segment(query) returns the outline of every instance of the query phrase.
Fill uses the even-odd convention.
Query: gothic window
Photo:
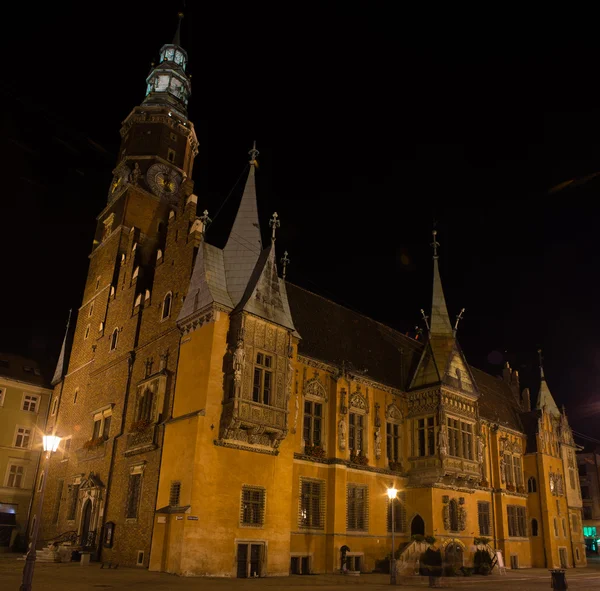
[[[392,532],[392,501],[394,504],[394,533],[405,533],[407,528],[407,518],[405,505],[398,497],[392,500],[388,499],[387,516],[387,531]]]
[[[305,445],[312,446],[320,446],[322,442],[322,431],[323,405],[317,402],[306,400],[304,404],[304,415],[303,434]]]
[[[479,534],[483,536],[487,536],[491,534],[490,527],[490,502],[478,502],[478,514]]]
[[[509,537],[526,537],[526,511],[525,507],[513,505],[507,505],[507,511],[508,525]]]
[[[253,401],[267,405],[271,404],[272,400],[272,394],[273,376],[272,372],[273,362],[272,356],[267,355],[263,353],[257,353],[253,379]]]
[[[179,481],[172,481],[170,487],[169,506],[175,507],[180,506],[180,502],[181,482]]]
[[[129,477],[128,489],[126,503],[126,519],[137,519],[139,512],[139,506],[141,495],[143,465],[132,467],[131,469]]]
[[[115,328],[112,333],[110,341],[110,351],[115,350],[117,346],[118,338],[118,328]]]
[[[401,459],[401,450],[400,446],[401,436],[401,425],[394,423],[386,422],[386,445],[387,457],[389,462],[399,462]]]
[[[426,456],[435,455],[435,421],[433,416],[422,418],[417,420],[416,431],[417,429],[416,440],[416,450],[418,456]]]
[[[165,295],[163,302],[161,319],[163,320],[168,319],[171,313],[172,297],[172,296],[171,292],[170,292]]]
[[[531,533],[532,537],[537,537],[538,535],[538,522],[535,518],[531,520]]]
[[[299,527],[310,528],[323,529],[324,525],[325,503],[325,481],[300,477],[300,488]]]
[[[366,485],[348,483],[347,486],[347,530],[352,531],[368,531],[368,486]]]
[[[537,492],[537,485],[536,480],[533,476],[528,479],[528,491],[529,493],[533,493]]]
[[[252,486],[242,486],[241,513],[240,517],[241,525],[248,526],[262,526],[264,523],[265,508],[266,492],[264,488]]]
[[[450,530],[455,532],[459,530],[458,508],[458,504],[456,500],[452,499],[449,503],[449,510]]]
[[[32,395],[24,394],[22,402],[21,410],[36,413],[38,409],[40,398],[40,396],[36,395]]]
[[[362,453],[364,450],[364,415],[354,412],[349,412],[349,448],[351,452],[358,453]]]
[[[31,434],[31,430],[29,428],[21,427],[17,427],[16,430],[14,443],[14,447],[28,449],[30,445]]]

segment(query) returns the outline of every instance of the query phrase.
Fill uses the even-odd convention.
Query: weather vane
[[[456,335],[459,323],[463,318],[463,313],[465,312],[465,308],[462,308],[460,312],[456,317],[456,320],[454,328],[454,335]]]
[[[433,239],[433,243],[432,241],[431,245],[433,248],[433,258],[436,259],[438,258],[438,254],[437,249],[440,245],[436,240],[437,230],[433,229],[432,231]]]

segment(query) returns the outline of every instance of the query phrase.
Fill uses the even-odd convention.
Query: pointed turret
[[[536,405],[536,409],[541,409],[545,407],[547,412],[558,417],[560,414],[558,407],[548,387],[545,377],[542,358],[542,352],[540,348],[538,351],[539,356],[540,378],[540,388]]]
[[[255,179],[256,158],[259,154],[255,143],[250,153],[249,173],[238,211],[227,242],[224,248],[224,259],[228,290],[234,307],[239,303],[247,287],[262,250],[262,245],[258,215]]]
[[[417,389],[432,385],[443,383],[465,392],[476,393],[477,391],[470,369],[455,337],[459,321],[462,317],[463,309],[457,319],[455,329],[452,328],[443,291],[438,262],[439,258],[438,251],[439,244],[436,239],[437,231],[433,229],[433,284],[431,316],[429,320],[422,311],[428,330],[428,340],[424,347],[422,355],[411,382],[410,389]]]
[[[51,385],[54,386],[61,381],[66,373],[68,365],[68,361],[70,345],[70,333],[69,335],[70,322],[72,310],[69,310],[69,314],[65,332],[57,365],[53,377],[51,381]]]
[[[177,26],[175,34],[173,40],[172,44],[175,46],[181,46],[181,23],[184,16],[183,12],[179,12],[178,15],[179,20]]]

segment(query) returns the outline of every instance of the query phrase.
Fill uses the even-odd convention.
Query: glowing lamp
[[[61,438],[57,436],[53,435],[43,435],[43,448],[45,452],[52,452],[50,453],[56,452],[61,440]]]
[[[396,488],[392,487],[387,489],[387,494],[390,500],[395,499],[397,495],[398,491]]]

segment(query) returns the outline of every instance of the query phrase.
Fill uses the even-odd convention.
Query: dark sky
[[[543,347],[548,384],[579,430],[595,435],[600,409],[600,330],[597,246],[600,177],[556,193],[547,193],[557,183],[600,171],[600,113],[596,74],[600,45],[597,35],[520,42],[503,26],[470,28],[453,25],[396,11],[393,4],[336,2],[268,5],[188,2],[181,38],[189,54],[193,90],[189,113],[202,145],[193,171],[200,208],[215,214],[236,183],[255,138],[260,151],[259,208],[266,239],[270,214],[277,209],[283,222],[276,246],[291,253],[288,279],[406,332],[420,322],[419,309],[431,307],[431,227],[437,221],[442,277],[451,317],[467,308],[458,336],[470,363],[497,374],[506,358],[522,372],[522,383],[537,393],[537,347]],[[162,44],[172,39],[179,3],[104,2],[93,5],[65,2],[44,5],[24,15],[20,6],[2,16],[11,29],[3,32],[3,74],[0,84],[2,170],[0,232],[4,286],[1,291],[0,350],[42,355],[50,364],[56,359],[69,308],[80,305],[96,217],[104,206],[119,143],[119,123],[143,100],[146,75]],[[222,246],[240,193],[235,190],[208,233],[208,240]]]

